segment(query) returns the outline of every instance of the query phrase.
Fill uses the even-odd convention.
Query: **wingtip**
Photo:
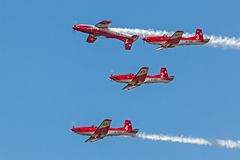
[[[158,51],[161,51],[165,48],[161,47],[159,47],[154,50]]]
[[[103,120],[105,121],[112,121],[112,120],[107,118],[105,119]]]
[[[180,30],[175,31],[178,32],[184,33],[184,31]]]
[[[140,69],[149,69],[149,67],[144,66]]]
[[[101,22],[108,23],[112,23],[112,21],[107,19],[106,19]]]

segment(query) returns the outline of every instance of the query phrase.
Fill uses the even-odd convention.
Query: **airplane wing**
[[[108,20],[103,20],[103,21],[95,25],[96,27],[101,28],[108,28],[108,27],[112,22]]]
[[[94,142],[103,138],[97,138],[90,136],[92,137],[90,137],[84,142]]]
[[[93,34],[89,34],[88,39],[87,37],[87,42],[90,43],[92,43],[96,41],[97,37],[97,36]]]
[[[148,72],[148,69],[150,68],[146,67],[142,67],[138,72],[130,83],[127,83],[129,84],[122,89],[127,90],[138,87],[139,86],[143,83],[144,83],[145,80]]]
[[[136,85],[128,84],[128,85],[121,89],[125,90],[129,90],[137,87],[141,85]]]
[[[103,138],[107,135],[111,122],[111,120],[109,119],[105,119],[99,126],[96,131],[92,134],[90,138],[85,141],[86,142],[93,142]]]
[[[162,47],[167,48],[171,47],[172,48],[179,44],[180,41],[182,37],[183,33],[183,31],[176,31],[169,39]]]

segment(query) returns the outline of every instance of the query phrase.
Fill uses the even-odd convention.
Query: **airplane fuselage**
[[[133,129],[130,131],[128,131],[123,128],[109,128],[108,133],[107,132],[106,136],[135,136],[138,131],[138,129]],[[89,136],[93,135],[94,133],[97,129],[97,127],[82,127],[78,128],[72,128],[71,130],[76,133],[80,135]]]
[[[203,45],[207,43],[208,43],[209,39],[207,39],[199,40],[197,36],[196,38],[195,36],[193,37],[182,37],[178,44],[179,46],[190,45]],[[168,41],[170,37],[166,36],[147,36],[149,37],[144,37],[143,40],[151,44],[158,45],[163,45]]]
[[[114,38],[125,42],[127,38],[128,39],[129,39],[133,40],[132,36],[127,34],[124,34],[111,30],[111,28],[99,28],[92,25],[82,24],[77,25],[73,26],[73,29],[78,31],[86,33],[91,34],[98,36],[104,36],[108,38]]]
[[[161,75],[157,75],[153,76],[147,76],[143,83],[167,83],[171,81],[172,79],[173,81],[174,76],[169,76],[168,79],[161,78]],[[134,79],[135,75],[133,74],[129,74],[127,75],[114,75],[110,76],[110,80],[111,79],[117,82],[122,83],[129,83]]]

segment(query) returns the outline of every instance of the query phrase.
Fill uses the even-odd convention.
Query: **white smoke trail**
[[[145,139],[155,141],[162,141],[178,143],[194,144],[197,145],[205,145],[210,146],[223,147],[231,149],[240,149],[240,140],[236,141],[230,140],[209,140],[202,138],[196,138],[180,136],[170,136],[159,134],[160,135],[154,134],[150,134],[140,133],[135,136],[138,138]]]
[[[204,35],[205,38],[209,38],[210,40],[208,44],[207,44],[208,46],[217,47],[221,47],[227,49],[227,48],[236,49],[240,49],[240,38],[221,36],[208,35]],[[120,28],[110,28],[114,31],[123,33],[128,34],[134,35],[135,34],[139,35],[143,37],[145,36],[162,35],[164,34],[171,35],[175,32],[169,32],[165,30],[157,30],[155,31],[151,29],[146,30],[142,29],[138,29]],[[196,34],[194,34],[184,33],[185,36],[192,36]]]

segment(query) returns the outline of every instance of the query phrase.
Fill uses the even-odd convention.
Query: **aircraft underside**
[[[134,136],[137,132],[139,130],[133,130],[132,132],[120,131],[108,131],[107,135],[105,136]],[[80,134],[78,135],[90,136],[94,134],[94,132],[82,132],[77,134]]]
[[[182,40],[175,46],[179,46],[192,45],[202,45],[207,43],[209,41],[207,40],[200,41],[198,40]],[[162,42],[149,42],[150,44],[159,45],[164,45],[162,46],[167,45],[165,43],[167,42],[164,41]]]
[[[156,78],[146,78],[144,82],[145,83],[167,83],[170,81],[168,79]]]
[[[124,41],[124,39],[131,39],[133,38],[129,35],[130,36],[116,32],[109,29],[97,29],[99,28],[95,29],[95,31],[89,32],[88,32],[89,34],[98,33],[98,34],[96,35],[105,37],[109,38],[113,38],[118,39],[122,41]]]
[[[166,80],[161,78],[146,78],[144,82],[145,83],[168,83],[169,81],[170,80]],[[126,80],[116,80],[117,82],[122,83],[129,83],[133,80],[132,79],[128,79]]]

